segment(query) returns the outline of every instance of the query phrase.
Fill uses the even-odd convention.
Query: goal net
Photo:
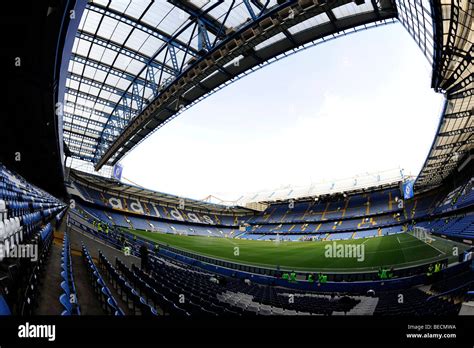
[[[280,240],[280,236],[277,232],[276,239],[275,237],[274,242],[278,244],[279,242],[280,244],[281,238]]]
[[[424,242],[429,244],[435,240],[436,239],[432,238],[430,233],[428,229],[421,227],[414,227],[412,231],[412,235],[416,238]]]

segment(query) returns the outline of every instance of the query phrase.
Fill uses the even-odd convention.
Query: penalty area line
[[[446,253],[436,247],[432,246],[431,244],[425,243],[426,244],[431,247],[440,252],[441,254],[439,255],[446,255]]]

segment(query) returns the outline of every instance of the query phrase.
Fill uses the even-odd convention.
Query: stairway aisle
[[[39,287],[38,306],[33,314],[37,315],[60,315],[64,309],[58,300],[62,292],[60,285],[62,280],[61,275],[61,254],[64,234],[64,230],[66,226],[66,213],[60,223],[56,225],[53,232],[53,241],[51,245],[51,250],[44,269],[44,273]]]
[[[132,263],[139,264],[140,260],[134,256],[125,256],[124,253],[103,243],[103,242],[95,239],[86,233],[81,232],[73,228],[69,232],[73,261],[74,275],[76,278],[76,288],[79,287],[79,273],[76,277],[76,272],[84,272],[84,282],[88,285],[88,289],[82,289],[85,291],[89,290],[91,294],[85,296],[96,298],[89,281],[88,274],[82,259],[82,255],[79,264],[76,268],[74,261],[74,255],[78,253],[81,248],[82,243],[86,246],[91,256],[96,260],[98,260],[98,251],[101,250],[107,259],[115,266],[115,260],[117,256],[119,258],[130,268]],[[126,315],[132,315],[131,311],[115,290],[105,273],[101,271],[101,274],[109,289],[119,305]],[[78,298],[80,305],[82,301],[79,288],[77,289],[78,293]],[[81,310],[85,314],[81,304]]]
[[[101,250],[106,257],[111,263],[115,265],[115,260],[118,256],[129,268],[133,262],[137,265],[141,264],[140,263],[140,259],[132,255],[127,256],[122,252],[106,244],[102,241],[94,237],[87,233],[79,231],[74,226],[70,231],[70,241],[72,250],[76,250],[80,251],[82,242],[86,246],[92,258],[98,260],[99,255],[98,251]]]
[[[52,244],[50,253],[44,270],[44,274],[41,280],[41,284],[39,287],[38,306],[33,314],[38,315],[60,315],[63,310],[63,306],[59,303],[59,298],[62,292],[60,285],[62,279],[60,274],[61,270],[61,257],[62,243],[60,238],[56,237],[56,233]]]
[[[81,315],[104,315],[106,314],[102,308],[99,300],[93,290],[92,284],[90,282],[89,274],[85,264],[82,256],[75,250],[71,252],[72,264],[74,279],[75,284],[77,293],[77,298],[81,311]]]
[[[106,272],[101,270],[101,274],[104,280],[112,295],[115,299],[120,308],[124,311],[125,315],[134,315],[133,310],[128,307],[128,303],[123,300],[122,298],[114,287],[111,281],[110,281]],[[115,268],[115,260],[110,260],[109,258],[109,260],[114,266]]]

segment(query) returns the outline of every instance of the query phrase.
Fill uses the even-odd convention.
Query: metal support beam
[[[260,43],[273,36],[309,18],[313,15],[318,15],[331,9],[329,6],[318,6],[286,20],[278,25],[264,30],[259,29],[257,37],[252,40],[242,42],[241,35],[250,28],[255,27],[262,28],[258,23],[268,19],[268,17],[279,18],[282,9],[292,6],[298,6],[296,0],[291,0],[273,8],[253,22],[251,21],[240,27],[235,31],[228,32],[225,41],[214,42],[220,49],[233,38],[237,40],[239,47],[230,53],[226,52],[224,58],[209,68],[198,59],[195,63],[199,76],[193,76],[191,81],[185,82],[190,86],[197,86],[198,88],[188,88],[184,96],[191,101],[188,105],[193,105],[195,101],[210,93],[217,88],[213,81],[217,80],[221,85],[231,78],[250,70],[255,66],[262,64],[278,54],[283,54],[294,47],[303,45],[313,40],[361,25],[366,25],[377,21],[390,19],[396,16],[394,7],[384,8],[376,13],[366,12],[338,19],[333,15],[334,22],[322,24],[291,36],[294,40],[283,40],[259,50],[258,54],[252,55],[245,54]],[[149,107],[152,113],[145,117],[143,113],[133,119],[134,125],[129,125],[113,143],[101,148],[107,150],[101,155],[97,155],[96,170],[109,161],[113,161],[120,157],[130,149],[130,144],[141,142],[135,139],[135,132],[131,129],[142,130],[152,121],[153,124],[163,124],[175,114],[174,107],[177,98],[182,96],[180,91],[166,99],[155,97]],[[240,67],[228,66],[225,70],[232,76],[226,76],[222,73],[216,74],[216,78],[209,78],[215,71],[229,63],[232,58],[239,55],[244,56]],[[166,83],[163,92],[169,92],[175,83],[179,86],[178,79],[184,78],[180,75],[177,79],[170,78],[170,82]],[[211,57],[216,45],[206,54],[207,60]],[[220,19],[225,18],[232,10],[232,4],[226,14],[221,14]],[[178,3],[173,0],[168,0],[178,7],[183,6],[183,2]],[[337,6],[341,6],[351,1],[337,1]],[[201,36],[200,49],[206,47]],[[194,66],[187,66],[186,71],[192,71]],[[207,23],[203,21],[207,31],[211,32]],[[205,73],[200,72],[200,65],[206,69]],[[205,83],[200,83],[200,79],[206,79]],[[194,17],[199,27],[198,17]],[[186,87],[177,87],[183,91]],[[202,24],[200,31],[204,32]],[[159,118],[153,118],[159,114]],[[166,53],[170,54],[169,48]],[[225,78],[223,83],[223,74]]]
[[[469,110],[471,111],[466,111],[453,113],[445,114],[444,118],[447,119],[455,119],[469,117],[473,116],[474,114],[473,110]]]
[[[120,22],[131,26],[150,35],[172,45],[176,48],[184,51],[188,49],[188,45],[181,41],[177,39],[172,37],[170,34],[163,31],[144,22],[120,12],[114,10],[110,8],[108,8],[96,3],[90,3],[87,5],[87,9],[114,19]],[[198,52],[192,48],[190,48],[190,54],[194,56],[198,56]]]
[[[204,23],[205,22],[200,19],[198,19],[198,46],[200,53],[204,50],[208,51],[209,49],[210,51],[211,46],[208,34],[206,27]]]
[[[117,104],[107,99],[104,99],[100,97],[83,92],[70,88],[66,88],[65,93],[91,101],[95,102],[101,105],[107,106],[111,108],[115,108],[124,112],[129,113],[138,111],[138,109],[132,107],[131,105],[126,107],[119,107],[117,108]]]
[[[213,35],[217,36],[219,32],[220,25],[219,21],[211,16],[207,13],[202,11],[190,2],[189,1],[175,0],[168,0],[168,2],[190,15],[194,19],[201,19],[206,26],[207,30],[213,34]],[[222,0],[215,0],[215,4],[211,7],[216,7],[220,5],[225,2]],[[224,32],[229,28],[225,27]]]
[[[153,61],[149,62],[150,57],[146,56],[139,52],[132,49],[116,43],[108,39],[96,36],[83,31],[78,31],[77,38],[101,47],[107,49],[109,49],[115,52],[126,56],[130,58],[138,61],[142,63],[150,63],[147,65],[154,67],[158,69],[162,69],[166,72],[170,74],[174,74],[175,70],[171,67],[161,62]],[[175,49],[173,45],[169,44],[173,49]]]
[[[99,61],[79,55],[73,54],[70,59],[74,62],[80,63],[93,68],[99,70],[103,71],[117,77],[125,79],[129,81],[135,81],[143,86],[147,86],[147,81],[141,78],[131,74],[125,71]]]
[[[86,77],[76,74],[72,73],[68,73],[68,78],[72,80],[88,86],[95,87],[100,89],[101,88],[106,91],[112,93],[116,95],[121,95],[125,94],[127,97],[131,97],[131,94],[121,89],[104,83],[105,82],[100,82],[96,80],[90,79]]]
[[[168,51],[170,55],[171,60],[173,67],[173,75],[175,76],[179,75],[180,69],[178,63],[174,46],[170,45],[168,47]]]
[[[146,70],[151,62],[157,57],[158,57],[161,52],[166,49],[165,58],[166,62],[166,57],[170,50],[168,45],[164,45],[159,48],[145,65],[140,71],[134,79],[132,79],[132,83],[139,79],[138,75],[139,77],[144,71],[146,74]],[[100,142],[95,155],[95,158],[101,158],[104,151],[104,148],[108,148],[110,145],[109,143],[105,144],[106,140],[105,138],[101,138]],[[191,22],[179,28],[179,30],[175,31],[172,37],[170,37],[169,41],[173,40],[187,30],[192,23]],[[166,79],[163,75],[164,70],[161,68],[158,84],[161,85],[164,80],[167,87],[172,81],[171,76]],[[198,19],[209,17],[207,18],[212,18],[205,12],[200,11],[199,16],[196,17],[196,21]],[[222,3],[222,0],[220,0],[207,8],[206,11],[210,11],[211,10]],[[112,112],[113,115],[115,113],[115,109]],[[207,25],[208,25],[206,21],[203,22]],[[116,104],[119,105],[120,101]],[[126,124],[123,128],[125,129]],[[131,115],[130,119],[133,117]],[[146,86],[146,80],[145,83]]]
[[[102,129],[105,125],[105,123],[93,119],[80,116],[74,113],[64,112],[63,114],[64,118],[71,118],[71,120],[73,120],[94,126],[99,127]],[[120,120],[114,116],[113,115],[112,120],[117,122]],[[121,128],[116,128],[117,134],[121,131]],[[78,106],[76,103],[76,109],[79,110]]]
[[[69,134],[69,138],[68,139],[69,143],[73,143],[74,141],[80,143],[85,140],[85,144],[87,144],[94,147],[97,145],[97,138],[91,136],[80,132],[75,131],[73,128],[64,127],[63,129],[65,133]]]
[[[458,146],[460,147],[465,145],[469,145],[474,143],[474,139],[466,139],[468,140],[458,142],[448,143],[450,144],[439,145],[433,148],[436,150],[446,150],[454,148]]]
[[[254,20],[258,17],[257,16],[254,11],[249,1],[250,0],[243,0],[245,7],[246,5],[247,10],[249,13],[252,19]]]

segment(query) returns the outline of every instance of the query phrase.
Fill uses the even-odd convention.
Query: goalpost
[[[281,240],[280,239],[280,235],[278,232],[277,235],[275,239],[274,240],[275,243],[278,244],[279,244]]]
[[[431,235],[428,229],[421,227],[414,227],[412,231],[413,236],[418,239],[424,242],[424,243],[431,244],[435,239],[431,237]]]

